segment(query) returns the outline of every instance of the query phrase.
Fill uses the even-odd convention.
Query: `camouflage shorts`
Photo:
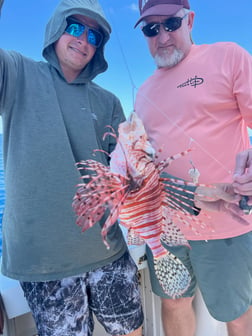
[[[39,336],[91,336],[94,328],[93,313],[109,334],[113,335],[128,334],[141,326],[143,322],[143,314],[141,304],[140,292],[138,286],[137,269],[135,264],[128,252],[118,260],[110,264],[79,276],[69,277],[59,281],[37,282],[21,282],[24,293],[33,314],[38,330]]]

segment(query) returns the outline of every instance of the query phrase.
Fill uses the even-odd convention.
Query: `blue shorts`
[[[234,238],[204,241],[189,241],[191,249],[185,246],[173,247],[167,247],[167,249],[181,260],[190,272],[192,279],[190,287],[183,295],[183,297],[191,297],[195,294],[196,286],[198,285],[210,314],[217,320],[225,322],[231,321],[237,318],[246,312],[252,304],[252,232]],[[153,260],[151,252],[147,248],[147,253],[152,289],[155,294],[164,298],[171,298],[165,294],[156,277],[153,265]]]
[[[139,328],[143,323],[143,315],[137,275],[137,267],[128,252],[118,260],[110,264],[90,272],[85,273],[79,276],[69,277],[59,281],[37,282],[21,282],[24,293],[33,314],[36,324],[38,330],[39,336],[91,336],[94,328],[93,313],[94,313],[107,332],[112,335],[127,334]]]

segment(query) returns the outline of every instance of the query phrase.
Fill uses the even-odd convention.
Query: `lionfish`
[[[73,207],[77,215],[77,223],[84,231],[91,227],[100,220],[108,209],[110,210],[101,232],[105,244],[109,248],[106,238],[109,228],[119,219],[121,225],[128,229],[128,243],[135,245],[145,243],[149,246],[153,254],[155,271],[158,279],[165,292],[173,298],[181,296],[189,286],[191,278],[187,269],[177,257],[165,249],[162,242],[170,246],[189,245],[186,239],[176,224],[177,220],[189,225],[186,218],[196,218],[189,214],[183,207],[187,204],[185,192],[178,194],[177,190],[182,190],[183,181],[167,178],[162,178],[160,174],[173,161],[187,154],[191,149],[169,157],[157,164],[155,151],[148,139],[142,121],[133,112],[128,120],[119,125],[119,134],[115,149],[110,155],[110,168],[94,160],[88,160],[82,161],[77,164],[79,170],[89,170],[93,173],[81,176],[84,180],[89,179],[87,183],[78,184],[76,194],[73,200]],[[111,135],[116,137],[115,132],[106,132],[104,136]]]

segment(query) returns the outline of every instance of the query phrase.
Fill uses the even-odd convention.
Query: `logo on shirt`
[[[183,83],[177,86],[177,88],[182,88],[188,86],[193,86],[195,88],[198,86],[203,84],[204,83],[204,79],[199,77],[196,74],[195,77],[192,78],[192,76],[189,80],[189,78]]]

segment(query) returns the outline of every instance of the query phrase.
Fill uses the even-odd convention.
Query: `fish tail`
[[[190,284],[191,280],[190,274],[187,269],[181,261],[174,255],[168,251],[167,255],[162,258],[154,259],[154,266],[155,272],[160,284],[167,295],[168,295],[174,299],[181,296],[188,288]]]

